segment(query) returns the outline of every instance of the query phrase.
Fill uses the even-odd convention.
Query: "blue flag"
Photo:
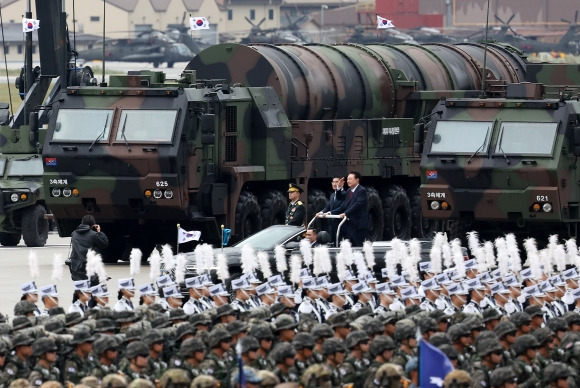
[[[231,229],[223,229],[222,232],[222,244],[223,246],[227,246],[228,245],[231,233]]]
[[[419,386],[422,388],[441,388],[443,385],[443,381],[446,375],[454,369],[449,359],[441,350],[425,341],[421,340],[420,342],[419,359],[419,376],[420,382]]]

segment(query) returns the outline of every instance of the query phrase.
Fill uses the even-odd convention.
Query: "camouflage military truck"
[[[48,236],[49,222],[45,217],[47,210],[42,180],[43,168],[41,153],[46,131],[42,124],[48,123],[48,116],[62,85],[66,86],[67,82],[79,84],[78,80],[88,76],[91,71],[68,68],[67,56],[70,52],[64,22],[66,15],[62,12],[60,2],[37,2],[36,7],[37,17],[42,23],[42,33],[38,35],[41,67],[31,68],[32,52],[28,46],[26,55],[29,60],[18,80],[18,85],[23,101],[17,113],[11,118],[7,103],[0,106],[0,244],[7,246],[16,246],[22,238],[28,247],[44,246]],[[51,80],[60,76],[59,80],[51,85]],[[51,94],[46,95],[52,87]]]
[[[578,159],[580,152],[580,103],[578,99],[580,80],[580,65],[565,65],[529,64],[526,77],[531,83],[508,84],[502,98],[464,98],[441,101],[434,109],[427,131],[421,163],[421,198],[425,217],[448,221],[452,237],[465,238],[465,233],[473,229],[485,235],[503,234],[509,231],[546,239],[546,230],[566,236],[578,236],[580,221],[580,174]]]
[[[201,230],[204,242],[219,243],[221,225],[231,228],[234,239],[241,239],[269,225],[283,223],[287,202],[286,190],[290,181],[304,187],[308,218],[325,206],[332,175],[346,175],[349,170],[359,170],[367,187],[372,240],[431,236],[435,225],[422,217],[419,193],[419,154],[415,150],[414,124],[434,107],[441,97],[461,97],[470,91],[479,95],[484,47],[473,43],[454,46],[441,44],[388,46],[382,45],[253,45],[221,44],[204,50],[191,61],[179,80],[167,80],[162,72],[142,71],[111,77],[108,86],[69,87],[59,98],[63,100],[54,108],[43,150],[47,203],[55,216],[60,236],[70,236],[84,214],[92,213],[110,238],[110,252],[121,252],[126,246],[139,246],[148,254],[155,243],[176,242],[176,223],[188,230]],[[525,61],[521,54],[498,45],[489,45],[487,80],[491,88],[507,82],[519,82],[524,79]],[[118,260],[118,253],[104,260]]]

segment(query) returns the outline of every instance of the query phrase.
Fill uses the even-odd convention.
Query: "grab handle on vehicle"
[[[349,219],[345,216],[339,224],[337,228],[336,243],[335,243],[337,248],[338,247],[339,241],[339,237],[341,226]],[[316,213],[315,217],[308,223],[307,228],[308,229],[309,229],[316,219],[320,217],[320,213]],[[322,218],[337,219],[341,218],[340,215],[327,215],[325,214]]]

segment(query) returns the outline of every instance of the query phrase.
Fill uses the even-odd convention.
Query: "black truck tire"
[[[384,240],[391,240],[394,238],[398,238],[404,240],[408,240],[411,235],[411,212],[410,203],[405,190],[401,186],[395,185],[391,185],[384,194],[382,200],[384,216]]]
[[[250,236],[260,230],[262,221],[260,207],[256,197],[251,192],[243,191],[240,195],[236,208],[235,220],[236,224],[236,233],[238,241]]]
[[[328,202],[328,198],[322,190],[316,189],[310,189],[308,197],[308,208],[307,217],[309,218],[304,220],[304,225],[307,226],[310,221],[315,215],[317,213],[325,208]],[[312,227],[319,230],[327,230],[327,221],[319,218],[313,223]]]
[[[420,195],[418,191],[413,191],[410,195],[411,216],[412,226],[412,231],[411,233],[412,237],[420,238],[425,238],[429,239],[434,237],[437,231],[437,221],[423,218]]]
[[[263,229],[272,225],[284,225],[285,221],[285,216],[288,206],[287,199],[279,190],[270,190],[260,201],[261,205],[262,227]]]
[[[22,236],[27,247],[43,247],[46,243],[48,236],[49,225],[48,220],[43,217],[46,215],[46,210],[41,204],[37,204],[24,210],[22,216]]]
[[[369,231],[368,236],[371,241],[378,241],[382,240],[384,231],[384,217],[383,210],[380,197],[376,189],[372,187],[366,187],[367,191],[368,207]]]
[[[0,244],[3,246],[17,246],[19,243],[22,235],[13,233],[0,232]]]

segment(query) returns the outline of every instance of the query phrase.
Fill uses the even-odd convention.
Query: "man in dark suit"
[[[339,184],[341,177],[334,177],[332,181],[332,187],[334,191],[330,196],[329,201],[324,209],[319,212],[321,216],[326,213],[334,210],[340,207],[343,201],[342,197],[337,197],[337,190],[342,190],[342,187],[339,187]],[[334,246],[336,242],[336,238],[337,230],[340,220],[338,219],[328,219],[328,231],[330,235],[332,244]],[[344,178],[342,182],[344,183]]]
[[[345,224],[345,229],[344,234],[341,230],[341,238],[346,238],[350,240],[353,246],[360,247],[368,237],[369,226],[368,217],[368,207],[367,190],[360,184],[361,174],[357,171],[351,171],[347,178],[348,190],[337,191],[337,197],[344,199],[340,207],[330,212],[333,215],[340,215],[342,219],[347,216],[348,220]],[[339,185],[344,182],[344,178],[340,180]]]

